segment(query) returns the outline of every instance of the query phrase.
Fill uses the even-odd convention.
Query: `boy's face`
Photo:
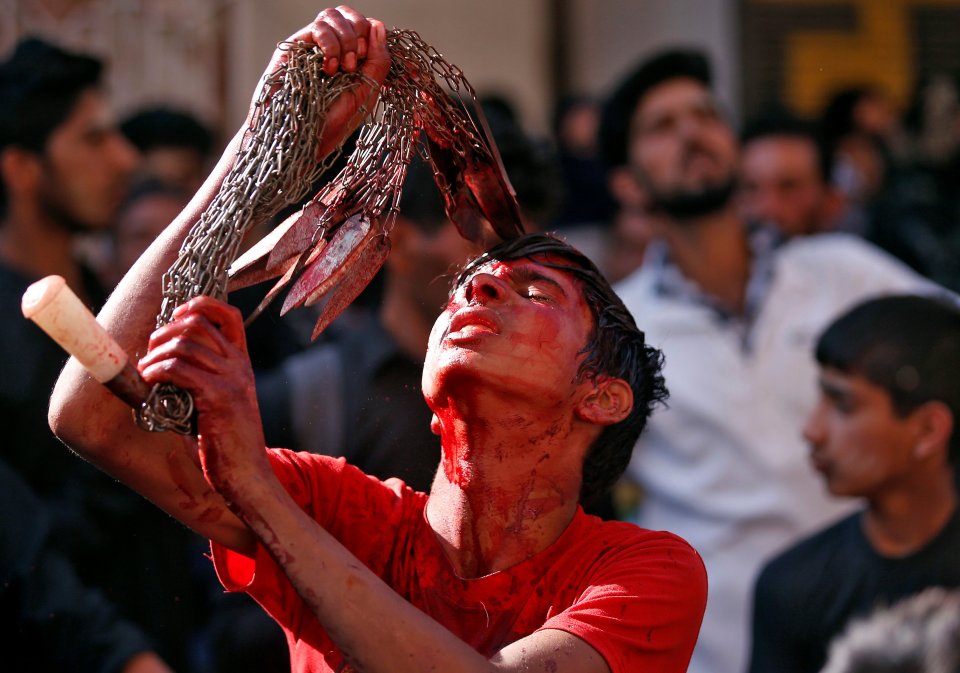
[[[593,319],[579,286],[570,274],[526,258],[507,262],[493,261],[480,267],[456,289],[432,330],[423,376],[423,389],[428,402],[436,396],[465,391],[458,386],[489,386],[507,395],[535,396],[542,401],[552,400],[561,405],[571,403],[579,386],[586,385],[576,381],[583,349],[593,328]]]
[[[816,407],[807,420],[803,433],[811,448],[811,458],[814,468],[823,475],[828,490],[835,495],[870,497],[909,473],[915,461],[913,454],[916,433],[913,414],[901,417],[896,414],[889,393],[860,375],[848,375],[831,368],[820,368],[820,397]]]

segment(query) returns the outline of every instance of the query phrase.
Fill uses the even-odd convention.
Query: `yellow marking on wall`
[[[794,109],[803,114],[817,114],[834,91],[847,86],[866,84],[875,85],[890,96],[897,105],[905,105],[909,98],[916,70],[913,60],[912,41],[913,37],[909,20],[911,8],[937,6],[960,6],[960,0],[848,0],[842,3],[835,0],[768,0],[765,4],[837,6],[853,6],[856,14],[856,31],[798,31],[786,38],[784,70],[785,100]]]

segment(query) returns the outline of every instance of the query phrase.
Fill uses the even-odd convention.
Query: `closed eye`
[[[519,292],[522,296],[533,301],[545,303],[551,303],[555,302],[555,298],[550,294],[534,284],[521,289]]]

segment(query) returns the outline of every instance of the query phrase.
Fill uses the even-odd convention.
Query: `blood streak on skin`
[[[454,442],[442,445],[443,451],[443,458],[442,462],[446,478],[452,484],[462,487],[466,486],[471,475],[471,470],[468,458],[468,444],[461,438],[456,438]]]
[[[200,504],[196,497],[190,492],[188,479],[185,471],[179,462],[179,456],[174,450],[167,453],[167,462],[172,480],[179,490],[188,498],[178,503],[180,508],[187,511],[194,509]]]

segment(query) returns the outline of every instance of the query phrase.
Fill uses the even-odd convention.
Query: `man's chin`
[[[659,210],[673,219],[686,220],[699,218],[714,214],[729,207],[737,185],[733,179],[722,184],[714,186],[708,186],[698,191],[693,191],[675,194],[658,199],[657,204]]]

